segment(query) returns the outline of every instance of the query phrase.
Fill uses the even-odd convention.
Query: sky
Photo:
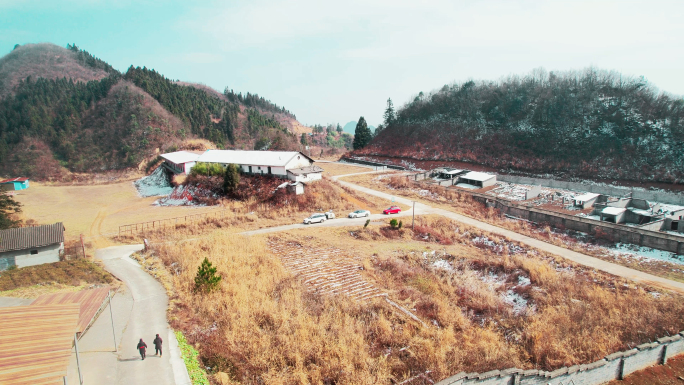
[[[10,52],[16,44],[50,42],[62,46],[72,42],[124,72],[130,65],[151,67],[169,78],[206,84],[222,92],[227,86],[237,92],[254,92],[291,111],[304,124],[346,123],[363,115],[371,126],[381,123],[387,99],[392,98],[396,109],[422,91],[426,93],[451,83],[472,80],[497,80],[510,75],[524,75],[539,67],[551,71],[579,70],[591,66],[620,72],[629,76],[644,76],[652,85],[671,94],[684,95],[684,21],[684,1],[602,1],[453,0],[421,1],[288,1],[196,1],[62,0],[58,1],[0,0],[0,56]]]

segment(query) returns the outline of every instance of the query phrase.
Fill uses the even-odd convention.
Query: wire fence
[[[164,219],[142,222],[132,224],[120,225],[118,231],[118,236],[126,235],[130,235],[142,233],[153,230],[174,227],[179,224],[193,223],[210,218],[223,218],[227,215],[227,210],[222,210],[218,211],[196,214]]]

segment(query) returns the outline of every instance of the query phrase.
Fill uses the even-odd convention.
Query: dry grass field
[[[439,380],[460,371],[485,371],[510,367],[547,369],[594,361],[610,353],[665,335],[677,333],[684,327],[682,298],[601,274],[482,231],[437,217],[418,217],[415,233],[409,229],[393,230],[387,226],[363,228],[307,228],[274,235],[247,237],[220,230],[207,239],[159,244],[144,257],[164,264],[173,283],[170,321],[173,327],[182,330],[199,351],[204,365],[209,367],[215,382],[221,384],[390,384],[416,377],[415,384]],[[198,266],[206,256],[217,268],[222,280],[218,291],[203,295],[194,291],[194,279]]]
[[[373,168],[362,167],[337,163],[331,163],[324,162],[320,163],[317,163],[318,166],[324,169],[324,175],[333,176],[365,172],[373,171]]]
[[[412,199],[433,206],[449,210],[556,245],[589,255],[641,271],[673,280],[684,282],[684,270],[681,265],[666,261],[656,260],[645,261],[639,258],[628,258],[605,253],[604,249],[582,242],[562,231],[554,231],[548,226],[538,226],[524,221],[514,220],[502,216],[498,210],[485,208],[483,204],[472,199],[467,193],[463,193],[458,189],[446,189],[442,187],[431,185],[420,185],[410,182],[404,177],[398,176],[394,173],[357,175],[341,179],[378,190]],[[611,244],[608,240],[596,239],[605,244]]]

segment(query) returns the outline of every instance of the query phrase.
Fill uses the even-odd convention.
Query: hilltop
[[[539,70],[525,77],[513,76],[497,82],[489,81],[455,83],[428,94],[421,93],[398,110],[395,119],[365,148],[356,154],[400,157],[422,160],[467,162],[496,168],[504,172],[524,174],[551,174],[557,177],[682,183],[684,179],[684,153],[680,150],[684,139],[684,100],[657,90],[642,78],[630,78],[616,73],[590,68],[580,72],[548,73]]]
[[[64,48],[48,43],[19,46],[0,60],[0,174],[29,176],[40,179],[62,179],[74,172],[94,172],[142,167],[160,152],[184,148],[200,139],[210,141],[209,147],[251,149],[255,147],[284,150],[300,149],[299,135],[310,130],[298,122],[294,114],[258,95],[237,93],[227,89],[223,94],[203,85],[172,81],[152,69],[132,66],[123,74],[103,61],[72,44]]]

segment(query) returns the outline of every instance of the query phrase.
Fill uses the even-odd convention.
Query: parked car
[[[322,213],[317,213],[313,214],[309,217],[304,219],[303,223],[306,224],[317,223],[321,223],[325,221],[327,219],[326,214]]]
[[[382,214],[396,214],[402,211],[401,210],[398,206],[392,206],[382,212],[384,213]]]
[[[353,212],[351,212],[348,216],[349,218],[353,218],[368,217],[370,214],[371,213],[367,210],[357,210]]]

